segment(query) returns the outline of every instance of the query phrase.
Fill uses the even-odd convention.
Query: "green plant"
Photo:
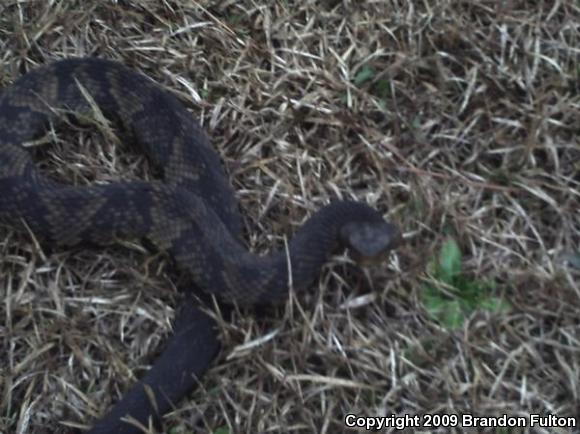
[[[356,86],[360,86],[361,85],[367,81],[373,78],[375,74],[375,72],[373,68],[367,65],[363,65],[355,75],[353,81]]]
[[[478,280],[473,279],[462,273],[462,256],[459,247],[454,239],[449,239],[443,244],[438,258],[430,264],[430,271],[433,279],[423,287],[422,295],[423,303],[430,316],[438,321],[448,329],[456,329],[461,327],[467,317],[475,310],[484,310],[496,313],[508,311],[511,307],[506,301],[490,294],[496,289],[495,282]]]

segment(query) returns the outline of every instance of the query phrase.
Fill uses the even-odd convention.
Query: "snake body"
[[[195,286],[227,302],[242,304],[272,303],[286,298],[290,282],[297,290],[309,286],[332,251],[339,246],[348,247],[360,261],[379,260],[401,240],[400,233],[395,226],[383,220],[380,213],[365,204],[347,201],[332,202],[313,215],[296,233],[287,249],[261,256],[249,252],[241,241],[242,225],[235,197],[219,158],[202,129],[176,97],[146,77],[116,62],[94,58],[62,60],[23,75],[0,94],[0,221],[16,226],[25,226],[39,239],[48,244],[71,245],[82,242],[105,243],[124,237],[143,238],[173,257],[181,271],[189,275]],[[136,181],[78,187],[53,181],[41,174],[23,145],[45,132],[49,123],[58,121],[63,112],[81,114],[94,109],[94,105],[135,140],[161,175],[160,179],[152,182]],[[142,380],[132,387],[110,412],[93,427],[89,434],[134,434],[142,431],[126,421],[127,415],[146,425],[150,417],[159,418],[195,386],[218,351],[219,343],[212,319],[187,301],[178,312],[173,333],[165,349]]]
[[[202,129],[176,97],[146,77],[116,62],[93,58],[63,60],[25,74],[4,91],[0,99],[0,220],[16,225],[24,222],[37,237],[48,243],[70,245],[85,241],[99,244],[126,237],[145,238],[158,248],[169,252],[181,270],[190,274],[199,287],[227,301],[247,304],[282,301],[287,295],[289,281],[298,289],[309,286],[334,249],[342,244],[365,258],[380,257],[395,245],[400,236],[397,228],[383,220],[380,213],[363,203],[344,201],[333,202],[314,214],[295,234],[287,249],[261,256],[249,252],[240,240],[241,222],[233,192],[217,155]],[[42,175],[22,144],[35,138],[64,110],[76,113],[90,111],[93,101],[105,115],[131,134],[161,174],[161,180],[152,182],[136,181],[79,187],[55,182]]]

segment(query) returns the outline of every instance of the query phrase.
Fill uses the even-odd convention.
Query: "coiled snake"
[[[333,250],[340,246],[347,247],[361,261],[380,259],[400,241],[400,232],[395,226],[384,221],[380,213],[365,204],[347,201],[332,202],[316,213],[296,232],[287,249],[261,256],[249,252],[241,241],[241,222],[233,192],[217,155],[204,132],[177,98],[146,77],[116,62],[93,58],[64,60],[37,69],[21,77],[0,95],[0,220],[15,226],[26,225],[38,238],[49,244],[72,245],[84,241],[102,243],[121,238],[145,238],[159,249],[169,252],[182,272],[189,274],[197,286],[225,301],[241,304],[270,303],[284,300],[288,293],[289,281],[297,289],[306,288],[315,278]],[[89,111],[92,101],[125,131],[131,134],[161,175],[160,180],[152,182],[136,181],[79,187],[55,182],[40,174],[22,144],[42,134],[50,122],[55,121],[60,109],[77,113]]]

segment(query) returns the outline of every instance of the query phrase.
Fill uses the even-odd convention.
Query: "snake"
[[[243,241],[243,224],[235,194],[219,155],[200,125],[177,96],[147,76],[116,61],[92,57],[64,59],[36,68],[18,78],[0,93],[0,221],[14,227],[27,228],[41,243],[57,246],[69,246],[85,243],[101,245],[121,239],[142,239],[159,251],[166,251],[182,273],[190,277],[199,290],[229,304],[245,306],[280,303],[287,299],[290,288],[305,289],[311,285],[330,256],[339,249],[347,249],[358,263],[365,265],[381,262],[402,240],[401,232],[396,225],[385,220],[380,212],[365,203],[348,200],[333,200],[311,215],[284,247],[265,254],[253,253]],[[78,186],[51,178],[40,171],[25,145],[45,133],[50,125],[62,121],[63,116],[91,113],[96,108],[117,128],[134,141],[159,175],[151,181],[135,180]]]

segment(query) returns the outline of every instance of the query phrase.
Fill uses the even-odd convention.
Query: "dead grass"
[[[247,223],[250,247],[260,250],[278,244],[310,213],[334,197],[356,198],[377,207],[404,228],[408,242],[384,267],[363,272],[338,255],[309,293],[299,295],[283,308],[255,315],[243,311],[222,328],[223,356],[204,379],[204,386],[165,419],[165,433],[345,432],[345,414],[369,415],[450,413],[577,416],[580,403],[580,271],[573,266],[580,254],[580,110],[579,85],[580,7],[577,1],[454,2],[257,1],[191,2],[186,0],[97,2],[64,0],[16,2],[7,0],[0,7],[0,88],[38,64],[65,57],[95,55],[116,59],[142,71],[176,92],[202,121],[230,171]],[[177,292],[163,256],[153,257],[131,241],[104,249],[43,252],[31,235],[0,226],[0,289],[2,297],[0,335],[0,433],[65,433],[68,426],[92,423],[141,375],[168,334]],[[496,281],[498,294],[514,305],[509,315],[474,314],[460,331],[449,333],[428,317],[419,298],[427,266],[447,235],[458,239],[471,277]],[[57,144],[40,149],[39,161],[49,173],[78,183],[107,181],[149,173],[145,162],[95,128],[66,128],[49,137]]]

